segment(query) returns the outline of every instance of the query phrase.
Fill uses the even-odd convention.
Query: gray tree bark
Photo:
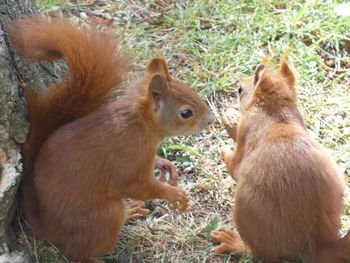
[[[22,90],[23,83],[29,83],[32,87],[41,88],[45,87],[47,82],[57,79],[57,74],[60,70],[59,66],[52,67],[44,64],[30,65],[22,59],[15,56],[11,50],[6,32],[6,25],[10,20],[22,17],[28,14],[37,14],[37,10],[31,0],[0,0],[0,262],[26,262],[24,259],[19,261],[11,256],[10,252],[17,249],[16,239],[11,224],[13,222],[16,210],[18,206],[17,198],[17,193],[21,179],[23,170],[21,162],[21,144],[25,142],[28,131],[29,125],[25,118],[26,114],[25,102]]]

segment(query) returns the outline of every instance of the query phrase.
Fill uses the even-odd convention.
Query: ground
[[[289,48],[289,59],[294,65],[298,73],[298,104],[310,131],[318,141],[330,150],[348,184],[350,169],[350,54],[350,37],[348,31],[350,18],[337,15],[333,9],[340,2],[331,0],[290,1],[286,0],[215,0],[156,0],[152,1],[140,0],[97,0],[83,1],[37,0],[38,7],[45,13],[57,11],[72,15],[77,19],[96,16],[114,28],[121,36],[123,46],[130,54],[134,62],[135,73],[132,78],[138,76],[150,57],[161,55],[167,59],[171,74],[198,91],[207,102],[216,117],[216,123],[201,133],[193,136],[169,139],[162,144],[159,153],[177,164],[180,175],[180,186],[188,192],[191,200],[191,206],[188,212],[183,214],[172,212],[165,201],[150,201],[151,214],[145,218],[133,221],[125,226],[115,252],[102,258],[108,262],[211,262],[256,262],[252,258],[233,255],[215,256],[210,251],[214,245],[209,236],[210,231],[222,225],[230,226],[232,205],[234,199],[235,183],[228,175],[220,157],[220,149],[224,144],[234,144],[228,137],[222,122],[222,114],[225,108],[237,105],[237,85],[242,78],[250,75],[258,62],[268,53],[274,55],[271,65],[275,65],[282,52]],[[36,263],[67,262],[53,246],[32,240],[29,236],[22,234],[23,243],[30,247],[32,256]],[[350,196],[346,196],[343,220],[343,233],[348,227]]]

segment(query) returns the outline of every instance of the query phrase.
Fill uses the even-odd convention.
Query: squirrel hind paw
[[[225,227],[221,227],[220,231],[215,230],[211,232],[211,236],[214,242],[218,242],[221,244],[212,248],[212,252],[215,254],[221,254],[227,252],[244,252],[246,251],[246,247],[238,233],[232,230]]]

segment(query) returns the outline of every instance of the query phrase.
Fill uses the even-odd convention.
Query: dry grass
[[[171,74],[199,91],[217,117],[216,123],[201,134],[184,138],[175,138],[166,140],[160,149],[159,154],[175,162],[178,166],[181,177],[180,186],[188,192],[191,200],[191,207],[188,213],[180,214],[171,211],[167,203],[162,201],[150,201],[151,214],[145,218],[131,222],[124,227],[116,252],[101,258],[109,262],[255,262],[250,257],[240,258],[235,255],[214,256],[210,251],[214,245],[209,236],[210,231],[223,224],[230,225],[235,183],[227,174],[224,166],[220,159],[220,149],[222,145],[234,143],[228,137],[221,121],[222,112],[228,106],[237,104],[235,87],[242,77],[249,75],[256,64],[266,52],[279,53],[287,47],[291,48],[290,57],[299,72],[299,104],[309,128],[322,144],[329,148],[349,183],[350,163],[350,116],[349,75],[350,59],[346,44],[350,43],[347,31],[350,18],[339,18],[332,10],[337,1],[269,1],[227,0],[219,1],[203,0],[185,1],[157,0],[151,1],[133,0],[107,1],[109,0],[71,2],[54,0],[45,0],[44,11],[56,9],[77,15],[82,12],[88,15],[95,14],[110,22],[123,37],[125,48],[129,51],[142,69],[149,58],[156,55],[164,55],[168,60]],[[28,239],[37,263],[66,262],[53,247]],[[347,197],[344,213],[344,230],[349,227],[349,197]]]

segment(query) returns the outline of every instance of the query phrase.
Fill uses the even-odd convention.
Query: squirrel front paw
[[[182,190],[177,187],[169,186],[169,191],[167,192],[167,196],[166,200],[167,200],[172,204],[172,208],[174,211],[178,210],[182,212],[184,212],[187,210],[189,201],[186,192]]]
[[[170,161],[162,158],[157,157],[155,161],[155,169],[159,169],[161,173],[160,180],[161,182],[165,182],[166,180],[166,174],[168,171],[169,175],[169,179],[168,183],[173,186],[176,186],[178,181],[179,176],[178,175],[176,166]]]
[[[236,141],[236,136],[238,123],[239,119],[238,115],[238,111],[232,108],[228,108],[225,112],[224,116],[223,117],[223,122],[226,130],[229,136]]]
[[[222,159],[226,165],[230,163],[233,155],[234,153],[234,147],[226,145],[221,149],[221,155]]]

